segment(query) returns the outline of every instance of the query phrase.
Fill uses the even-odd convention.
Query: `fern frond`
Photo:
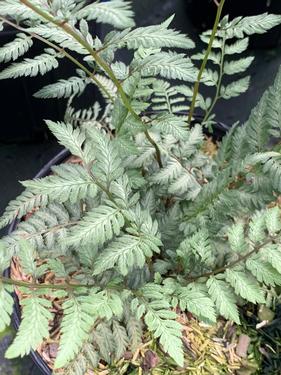
[[[10,324],[11,318],[10,318],[13,311],[13,307],[14,303],[13,299],[10,293],[12,291],[11,288],[9,288],[1,284],[0,287],[0,307],[1,311],[0,318],[0,332],[3,332]]]
[[[264,13],[256,16],[243,17],[245,18],[240,17],[233,19],[230,23],[226,28],[226,33],[228,38],[242,38],[247,35],[248,36],[255,34],[262,34],[281,23],[281,17],[280,15]]]
[[[148,57],[142,62],[141,68],[141,72],[142,76],[147,77],[160,75],[161,77],[169,79],[178,79],[183,80],[189,82],[194,82],[197,72],[197,70],[189,58],[187,58],[184,54],[180,54],[173,52],[160,52],[162,53],[155,54]]]
[[[268,159],[263,165],[263,172],[270,177],[272,184],[273,188],[280,193],[281,189],[281,155],[278,156],[280,157],[273,157]]]
[[[279,70],[279,71],[273,85],[268,91],[267,109],[265,119],[264,119],[267,123],[267,125],[271,129],[269,130],[270,134],[277,138],[281,137],[280,136],[281,126],[281,112],[279,104],[279,100],[281,93],[281,70]]]
[[[159,343],[163,346],[163,350],[171,356],[179,366],[183,367],[184,360],[182,347],[181,336],[181,325],[175,321],[177,315],[173,312],[166,309],[161,310],[157,310],[150,309],[145,316],[145,322],[148,328],[153,334],[155,338],[159,338]]]
[[[115,350],[113,337],[112,330],[110,326],[107,322],[101,322],[94,331],[93,334],[93,339],[96,345],[101,358],[108,363],[111,364],[113,359],[113,354]]]
[[[48,196],[40,194],[34,194],[31,192],[26,190],[15,199],[10,202],[0,220],[0,228],[1,228],[11,223],[15,218],[21,219],[25,215],[30,212],[32,212],[35,208],[39,207],[44,208],[48,203]]]
[[[132,313],[129,306],[126,308],[124,308],[125,319],[127,332],[128,332],[129,341],[132,352],[135,352],[139,346],[142,342],[143,330],[143,324],[141,320],[136,318]]]
[[[159,248],[161,241],[155,237],[142,235],[143,236],[137,237],[127,234],[118,238],[109,245],[99,256],[95,264],[94,275],[98,275],[109,269],[110,269],[116,266],[120,273],[125,276],[134,267],[141,268],[145,265],[146,258],[151,258],[154,252],[159,253],[160,252]]]
[[[44,87],[33,95],[37,98],[68,98],[74,95],[80,95],[85,89],[87,85],[85,79],[78,77],[73,76],[66,80],[61,79],[56,83],[48,85]]]
[[[263,259],[261,259],[259,255],[257,255],[249,258],[246,262],[246,267],[259,282],[269,286],[273,286],[280,285],[281,281],[281,276],[278,272],[271,264],[267,263],[265,263]]]
[[[41,24],[37,26],[28,28],[27,31],[38,35],[49,40],[58,44],[63,48],[76,52],[83,55],[88,55],[89,53],[84,47],[71,36],[60,28],[55,26],[51,23],[46,24]]]
[[[231,75],[244,72],[248,69],[254,60],[254,57],[246,57],[238,60],[230,61],[225,62],[224,67],[224,73],[228,75]]]
[[[18,63],[13,63],[12,65],[0,72],[0,79],[15,78],[25,76],[36,76],[39,74],[43,75],[50,71],[50,70],[58,68],[58,63],[56,53],[53,49],[45,49],[46,52],[40,55],[33,58],[34,59],[26,58],[22,62]]]
[[[222,86],[221,90],[221,94],[222,98],[227,99],[228,99],[239,96],[240,94],[244,93],[248,90],[250,82],[250,76],[243,78],[233,82],[226,86]]]
[[[97,187],[84,168],[79,165],[66,164],[53,168],[55,175],[48,176],[40,179],[35,179],[21,182],[27,189],[36,195],[41,194],[48,197],[48,201],[56,201],[60,203],[63,203],[69,200],[72,204],[87,197],[95,197],[97,193]]]
[[[128,49],[137,49],[141,47],[148,48],[159,48],[166,47],[181,48],[185,49],[194,48],[194,44],[189,38],[182,34],[178,32],[168,28],[174,16],[172,16],[160,25],[156,25],[143,27],[140,27],[126,34],[119,42],[119,46],[126,45]]]
[[[85,141],[85,136],[84,132],[80,129],[75,129],[69,124],[65,124],[61,122],[56,123],[47,119],[46,123],[48,127],[57,139],[59,143],[68,149],[71,153],[73,155],[80,157],[82,160],[87,162],[87,158],[83,151],[82,147]]]
[[[116,148],[107,136],[96,130],[92,127],[86,129],[89,136],[92,141],[92,151],[96,161],[93,170],[93,175],[97,177],[100,181],[105,183],[108,188],[112,182],[122,176],[123,172],[123,164],[118,151]]]
[[[176,179],[183,173],[183,169],[181,165],[177,160],[173,159],[172,159],[166,164],[168,165],[154,175],[152,177],[152,181],[158,184],[164,184],[170,182],[175,179]]]
[[[0,49],[0,62],[8,62],[12,60],[17,60],[18,58],[19,57],[23,55],[30,49],[33,44],[32,38],[23,33],[19,33],[15,39],[13,41],[6,44],[2,47]]]
[[[225,49],[225,53],[226,55],[239,54],[247,50],[249,43],[249,39],[247,36],[246,38],[237,40],[237,41],[232,44],[226,45]]]
[[[88,212],[78,224],[73,227],[68,238],[66,240],[68,244],[79,246],[80,244],[84,245],[91,244],[94,246],[102,245],[107,241],[113,238],[114,235],[119,235],[121,230],[125,223],[123,215],[119,208],[102,205]]]
[[[190,312],[200,319],[207,322],[212,323],[216,322],[216,316],[215,307],[213,302],[207,294],[199,290],[195,290],[191,287],[180,288],[178,295],[180,308],[184,311],[186,310]]]
[[[212,276],[207,282],[208,292],[211,298],[214,302],[219,313],[227,319],[233,320],[235,323],[240,324],[240,320],[238,310],[236,303],[236,299],[235,295],[233,291],[225,281],[219,280]]]
[[[174,136],[177,140],[186,140],[188,137],[189,133],[187,129],[185,121],[181,118],[177,116],[170,114],[166,114],[168,115],[163,115],[158,117],[152,121],[151,122],[151,128],[152,132],[154,130],[162,133],[166,135],[170,134]]]
[[[76,17],[79,19],[85,18],[88,20],[95,20],[98,22],[110,24],[117,28],[122,29],[133,27],[135,24],[133,18],[134,13],[133,13],[131,5],[129,2],[122,0],[113,0],[106,2],[96,2],[87,6],[83,8],[77,13]]]
[[[115,353],[115,358],[118,360],[123,357],[124,354],[128,347],[129,343],[129,339],[126,330],[118,321],[114,320],[113,321],[112,326],[113,332],[113,336],[115,343],[115,348],[116,346]]]
[[[94,290],[91,294],[91,298],[90,303],[88,306],[89,311],[97,315],[101,318],[104,318],[109,321],[114,317],[120,318],[123,313],[123,306],[121,298],[118,294],[113,292],[109,292],[105,290],[97,293],[96,294]]]
[[[64,254],[67,248],[64,243],[57,241],[61,238],[67,237],[67,226],[71,225],[69,214],[65,207],[57,203],[50,203],[47,208],[41,208],[35,212],[27,219],[19,223],[16,230],[9,236],[4,237],[4,241],[10,249],[10,254],[13,255],[19,253],[21,241],[24,237],[30,244],[32,246],[41,252],[47,249],[49,252],[49,256],[51,253]]]
[[[227,269],[226,272],[226,281],[230,283],[230,284],[234,289],[236,294],[240,296],[246,300],[255,303],[264,303],[265,301],[263,292],[260,288],[256,280],[248,273],[244,272],[234,269]]]
[[[30,353],[31,350],[36,350],[38,346],[44,339],[49,337],[49,333],[48,326],[49,322],[52,318],[52,314],[50,312],[51,302],[44,298],[33,295],[21,300],[22,312],[22,318],[20,326],[16,336],[12,344],[6,352],[5,357],[11,359],[20,356],[22,357]]]
[[[17,17],[22,20],[27,20],[31,19],[34,20],[38,20],[39,16],[29,8],[24,5],[16,0],[6,0],[0,3],[0,14],[4,16],[9,16],[15,18]],[[38,6],[39,5],[40,7],[40,1],[38,0],[34,0],[34,4]]]
[[[88,305],[90,302],[90,297],[73,297],[66,300],[63,304],[63,310],[64,314],[61,325],[61,330],[62,336],[60,342],[59,350],[55,362],[55,368],[61,368],[68,364],[79,352],[82,347],[84,342],[88,340],[88,335],[96,320],[96,315],[89,313]]]

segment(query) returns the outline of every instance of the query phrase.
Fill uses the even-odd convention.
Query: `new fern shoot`
[[[1,240],[0,263],[1,275],[16,258],[29,282],[0,277],[0,330],[9,325],[14,301],[10,293],[16,289],[21,295],[22,321],[16,337],[6,353],[7,359],[26,355],[51,337],[50,324],[55,318],[60,329],[59,350],[52,369],[63,369],[65,374],[83,374],[95,369],[101,360],[111,363],[121,358],[127,350],[134,352],[148,334],[182,368],[185,364],[181,325],[177,320],[177,310],[187,311],[206,324],[213,324],[220,315],[239,324],[239,305],[244,302],[260,304],[268,303],[275,287],[281,285],[281,213],[277,199],[281,192],[281,156],[279,143],[281,134],[281,70],[244,125],[232,127],[219,144],[215,157],[204,152],[205,130],[215,123],[213,111],[218,99],[227,100],[244,93],[249,88],[250,78],[244,74],[254,57],[238,56],[247,50],[250,35],[264,33],[281,22],[281,16],[267,14],[230,20],[225,16],[217,26],[200,83],[214,87],[214,96],[206,99],[200,91],[194,95],[194,84],[206,52],[191,54],[194,43],[186,36],[171,27],[173,16],[159,25],[135,28],[130,1],[116,0],[87,4],[82,0],[4,0],[0,2],[1,27],[12,26],[19,31],[14,40],[0,48],[0,60],[4,64],[0,74],[1,79],[44,74],[70,59],[77,71],[73,76],[45,86],[34,95],[39,98],[69,98],[64,122],[47,121],[47,125],[59,142],[78,158],[79,163],[65,163],[54,167],[50,176],[21,182],[26,190],[9,204],[0,221],[0,226],[5,227],[15,220],[20,220],[15,231]],[[105,106],[94,102],[92,108],[75,110],[72,105],[73,98],[80,95],[92,84],[97,85],[105,99]],[[114,28],[102,39],[90,33],[89,23],[93,20],[109,24]],[[24,56],[38,40],[46,44],[45,52],[32,58]],[[187,116],[193,97],[197,113],[204,115],[199,123],[195,118],[189,125]],[[118,49],[130,49],[131,62],[126,64],[118,59]],[[52,305],[56,299],[61,302],[61,315],[54,317]],[[210,43],[210,31],[201,36],[203,43]],[[54,275],[48,282],[41,283],[47,273]]]

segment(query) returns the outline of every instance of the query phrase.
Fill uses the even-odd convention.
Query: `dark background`
[[[44,101],[32,98],[32,94],[45,84],[53,82],[59,78],[68,77],[74,69],[66,62],[60,71],[54,71],[40,80],[31,78],[14,80],[0,81],[1,100],[0,105],[1,116],[0,135],[0,167],[1,172],[0,195],[0,214],[9,201],[17,196],[22,189],[18,181],[32,178],[44,164],[54,156],[60,148],[44,129],[43,118],[50,118],[54,120],[62,119],[65,103],[64,101],[49,100]],[[272,82],[281,62],[280,28],[276,28],[268,36],[252,39],[250,53],[257,57],[250,71],[252,82],[249,92],[236,99],[220,102],[216,108],[217,119],[230,126],[237,120],[243,123],[263,92]],[[133,1],[137,25],[141,26],[158,23],[162,21],[172,14],[176,14],[173,26],[187,34],[201,46],[197,34],[203,29],[211,26],[214,19],[216,9],[213,0],[135,0]],[[226,0],[226,12],[232,11],[232,16],[258,14],[265,11],[269,5],[272,11],[281,14],[281,0],[260,0],[256,1]],[[0,342],[0,375],[16,374],[10,362],[2,360],[4,348],[10,338],[6,337],[4,341]],[[6,43],[11,37],[10,31],[0,34],[0,45]],[[19,374],[35,374],[31,368],[31,364],[27,361],[24,369],[20,370]],[[89,92],[84,100],[86,105],[94,101],[94,92]],[[34,51],[42,49],[41,45],[37,45]],[[99,30],[100,34],[106,30]]]

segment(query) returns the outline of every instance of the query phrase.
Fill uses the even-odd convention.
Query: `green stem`
[[[61,284],[40,284],[21,281],[8,278],[2,276],[1,278],[0,276],[0,282],[7,285],[11,285],[21,287],[25,287],[31,289],[46,289],[65,290],[69,290],[69,289],[73,290],[79,288],[85,287],[86,288],[91,288],[97,285],[92,284],[73,284],[69,283]]]
[[[248,253],[242,256],[239,256],[238,259],[222,267],[221,267],[209,272],[207,272],[198,276],[188,278],[188,282],[193,282],[201,278],[214,276],[218,274],[224,273],[227,269],[233,268],[241,262],[245,262],[249,257],[255,254],[265,246],[271,243],[273,239],[271,238],[270,238],[260,245],[257,246],[252,250]]]
[[[198,74],[197,80],[194,86],[192,101],[189,113],[188,120],[188,124],[190,125],[192,120],[196,104],[196,99],[199,92],[199,88],[203,73],[206,67],[208,60],[209,55],[212,49],[213,44],[217,31],[222,12],[223,7],[225,2],[225,0],[221,0],[219,6],[217,10],[216,19],[213,28],[208,47],[206,52],[202,63]]]
[[[21,4],[22,3],[31,9],[36,13],[46,20],[63,29],[67,34],[71,36],[82,46],[86,49],[100,68],[102,68],[115,85],[119,93],[124,105],[128,111],[137,120],[142,122],[142,120],[132,107],[130,101],[127,96],[121,84],[111,69],[108,65],[92,47],[89,43],[80,36],[80,34],[75,31],[66,23],[57,20],[53,17],[33,4],[28,0],[20,0]],[[155,142],[151,142],[151,136],[149,139],[146,132],[146,137],[155,149],[156,153],[156,159],[160,168],[162,168],[161,154],[158,146]],[[119,132],[121,128],[120,126]]]
[[[222,82],[223,77],[224,73],[224,68],[225,50],[226,38],[224,35],[221,51],[222,54],[220,64],[219,79],[218,79],[216,91],[215,96],[210,107],[207,111],[202,122],[203,123],[207,121],[213,110],[217,102],[220,97]]]

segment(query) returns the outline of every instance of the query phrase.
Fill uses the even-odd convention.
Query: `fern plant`
[[[111,363],[121,358],[127,350],[135,351],[148,333],[179,366],[185,366],[181,324],[177,320],[178,308],[211,325],[220,316],[239,324],[239,305],[243,302],[266,304],[274,287],[281,284],[281,214],[277,198],[281,191],[280,115],[281,71],[243,126],[231,128],[219,144],[216,156],[204,152],[205,126],[212,126],[214,106],[219,98],[229,99],[245,92],[249,85],[248,76],[224,85],[222,77],[244,72],[253,60],[252,56],[228,61],[227,56],[241,53],[247,49],[249,35],[265,32],[281,22],[281,16],[273,15],[239,18],[231,21],[226,17],[218,22],[224,1],[219,5],[217,21],[212,33],[203,33],[202,40],[209,43],[208,52],[190,57],[173,49],[191,49],[195,45],[188,37],[170,28],[172,17],[159,25],[135,28],[130,3],[122,0],[87,5],[83,0],[5,0],[0,3],[1,24],[15,27],[19,32],[14,41],[0,48],[0,60],[13,63],[0,72],[1,79],[42,74],[56,68],[63,58],[69,59],[77,69],[77,75],[42,88],[35,96],[39,98],[69,98],[64,122],[47,121],[47,125],[59,142],[78,158],[79,163],[67,163],[53,167],[52,174],[46,177],[22,182],[25,191],[9,204],[0,221],[1,228],[19,219],[15,231],[1,240],[0,263],[1,275],[15,258],[29,282],[0,277],[1,330],[9,324],[13,303],[10,291],[17,290],[21,294],[22,321],[16,337],[6,354],[8,358],[26,355],[54,335],[50,327],[55,323],[60,329],[59,347],[56,359],[52,365],[55,372],[63,368],[65,374],[84,374],[96,368],[100,360]],[[90,109],[75,110],[71,104],[74,97],[82,94],[89,84],[97,85],[107,102],[104,108],[96,102]],[[103,40],[90,34],[88,23],[92,20],[108,23],[119,30],[110,31]],[[30,58],[23,57],[37,39],[48,46],[43,54]],[[214,86],[216,91],[213,99],[206,98],[198,91],[201,75],[203,84]],[[117,59],[116,51],[124,48],[131,50],[131,60],[128,65]],[[203,121],[188,121],[186,111],[192,120],[194,108],[203,110]],[[204,59],[200,71],[193,62]],[[59,315],[54,313],[58,301],[61,307]],[[220,70],[203,66],[208,62]]]

